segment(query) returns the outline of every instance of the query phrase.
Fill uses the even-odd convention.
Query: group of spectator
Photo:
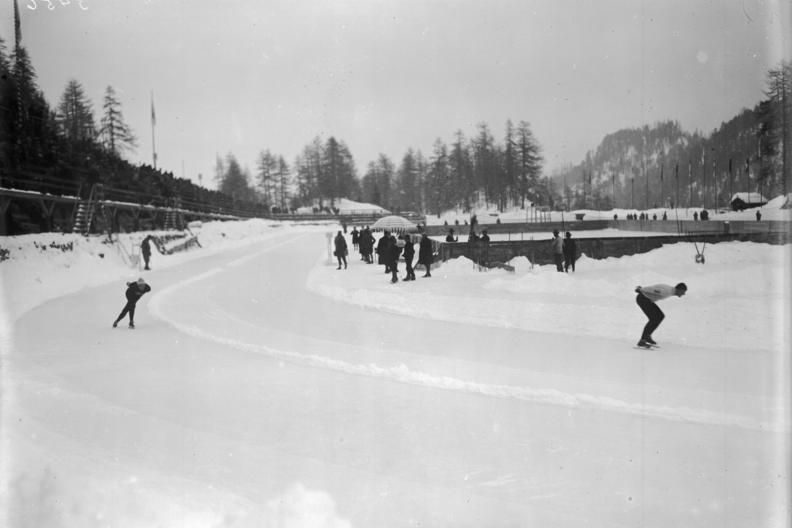
[[[417,238],[419,242],[418,259],[414,267],[424,266],[425,270],[423,277],[431,277],[431,267],[433,260],[433,243],[426,233],[415,235],[405,233],[397,235],[386,230],[377,242],[369,227],[365,226],[360,232],[355,226],[351,233],[353,247],[359,251],[362,260],[368,264],[373,264],[373,255],[376,251],[378,264],[384,266],[384,272],[391,275],[391,283],[399,282],[398,267],[400,258],[404,258],[406,275],[400,280],[405,281],[413,281],[416,277],[413,263],[415,256],[415,244]],[[575,272],[575,264],[577,257],[577,244],[568,230],[562,239],[559,231],[554,229],[551,245],[557,272]],[[334,254],[338,260],[338,269],[346,269],[348,250],[346,240],[342,231],[338,231],[334,243],[335,249]],[[478,235],[471,229],[468,242],[490,242],[486,229],[482,230],[482,234]],[[458,237],[451,227],[445,239],[448,243],[458,242]]]
[[[488,234],[487,229],[483,229],[479,236],[475,231],[476,230],[471,229],[468,238],[469,243],[478,241],[483,242],[489,242],[490,238]],[[458,235],[456,235],[454,229],[450,228],[446,236],[445,241],[448,242],[458,242]]]
[[[351,234],[353,247],[357,250],[359,250],[362,260],[369,264],[373,263],[373,256],[375,239],[369,227],[365,226],[361,231],[358,231],[356,225],[353,229]]]
[[[709,214],[707,210],[703,209],[699,215],[699,213],[694,211],[693,216],[693,220],[696,221],[700,220],[705,221],[709,220]]]
[[[648,213],[642,213],[638,214],[627,214],[626,217],[627,220],[640,220],[642,221],[647,220],[647,222],[650,218]],[[668,219],[666,210],[664,211],[661,218],[664,222]],[[656,213],[653,213],[651,220],[658,220],[658,217]],[[614,214],[614,220],[618,220],[618,215]]]
[[[554,230],[551,242],[555,264],[558,272],[568,272],[570,268],[575,272],[575,263],[577,256],[577,250],[576,243],[569,231],[565,232],[565,238],[561,238],[558,230]]]
[[[368,264],[373,264],[373,252],[377,253],[377,264],[385,266],[385,274],[391,274],[391,283],[399,282],[398,271],[398,265],[400,258],[404,258],[406,275],[401,279],[405,281],[412,281],[416,279],[413,263],[415,256],[415,240],[412,234],[406,233],[397,235],[386,230],[377,242],[369,227],[365,226],[360,232],[355,226],[351,233],[353,247],[360,252],[362,260]],[[417,266],[424,266],[426,271],[423,277],[431,277],[431,265],[433,261],[433,249],[431,239],[425,233],[420,236]],[[339,255],[345,252],[348,253],[345,238],[340,230],[335,240],[335,254],[339,260],[338,269],[346,268],[346,260],[342,260]]]

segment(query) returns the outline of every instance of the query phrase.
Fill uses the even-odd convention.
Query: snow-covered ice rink
[[[790,248],[734,242],[706,246],[706,265],[695,264],[693,244],[677,243],[643,255],[598,261],[582,257],[574,275],[515,259],[516,272],[480,271],[464,258],[442,264],[427,278],[391,284],[381,265],[366,265],[350,250],[349,269],[338,271],[328,252],[328,234],[338,226],[281,226],[252,222],[204,226],[203,249],[172,256],[153,255],[153,272],[129,271],[111,248],[99,259],[100,244],[79,243],[75,251],[42,257],[23,236],[0,244],[12,248],[12,259],[0,264],[5,314],[2,364],[2,527],[357,527],[446,526],[785,527],[790,520]],[[659,303],[667,317],[655,335],[663,348],[650,351],[633,349],[645,320],[635,302],[634,286],[686,281],[689,294]],[[142,274],[154,289],[138,303],[135,330],[110,325],[124,303],[124,282]]]

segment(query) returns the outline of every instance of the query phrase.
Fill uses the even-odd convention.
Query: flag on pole
[[[153,94],[152,92],[151,99],[151,122],[152,126],[156,124],[156,120],[155,109],[153,99]]]
[[[17,0],[14,0],[14,19],[15,41],[16,47],[18,48],[20,44],[22,36],[21,35],[21,23],[19,9]]]

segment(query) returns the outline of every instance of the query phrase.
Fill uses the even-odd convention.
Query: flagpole
[[[152,147],[153,167],[156,171],[157,167],[157,158],[155,138],[155,129],[156,119],[153,98],[153,90],[151,93],[151,117],[152,139]]]

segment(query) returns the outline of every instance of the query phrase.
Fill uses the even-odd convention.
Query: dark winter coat
[[[402,249],[398,244],[395,238],[391,236],[391,241],[388,247],[387,254],[387,264],[395,269],[402,251]]]
[[[376,250],[378,257],[378,264],[387,265],[390,260],[389,259],[390,252],[391,240],[390,236],[382,236],[377,245]]]
[[[576,244],[575,240],[571,238],[565,238],[563,242],[563,253],[565,257],[569,260],[575,257],[577,253]]]
[[[151,252],[150,242],[150,238],[146,237],[142,242],[141,247],[141,251],[144,256],[150,256]]]
[[[419,247],[419,254],[418,263],[424,265],[431,265],[433,258],[433,248],[431,239],[427,236],[423,236],[420,242]]]
[[[338,257],[342,257],[348,255],[348,250],[346,241],[344,236],[339,234],[334,238],[335,250],[334,255]]]
[[[408,238],[405,245],[403,253],[404,258],[405,262],[409,263],[411,264],[414,258],[415,252],[414,246],[412,241]]]
[[[134,282],[127,282],[127,289],[125,293],[127,300],[131,302],[136,302],[147,292],[151,291],[151,287],[144,282],[142,283],[138,281]]]

